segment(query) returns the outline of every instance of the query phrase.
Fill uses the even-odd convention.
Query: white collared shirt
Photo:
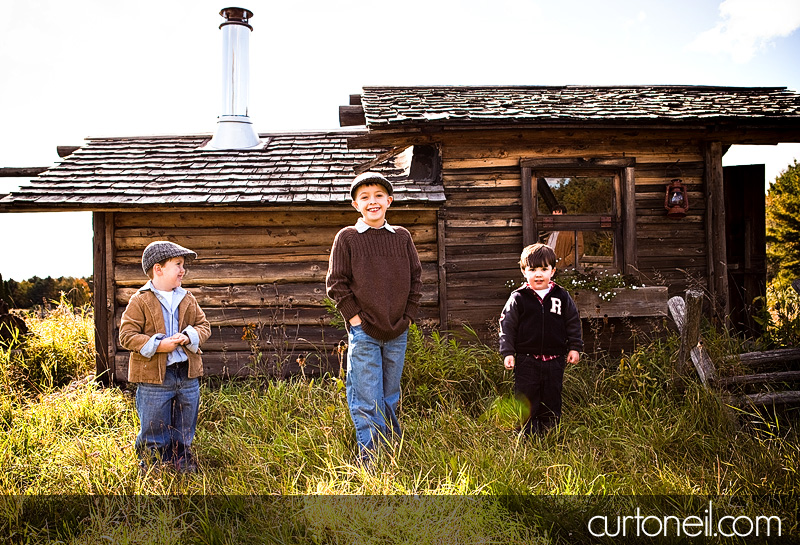
[[[372,228],[372,227],[367,224],[363,219],[364,218],[359,218],[355,226],[358,233],[363,233]],[[385,220],[383,226],[379,228],[384,228],[388,231],[392,233],[396,232],[394,228]]]

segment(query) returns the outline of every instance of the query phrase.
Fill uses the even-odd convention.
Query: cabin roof
[[[210,139],[210,135],[95,138],[87,139],[86,144],[69,155],[59,164],[45,171],[26,185],[0,199],[0,209],[12,210],[49,209],[126,209],[157,205],[174,206],[249,206],[265,204],[294,204],[313,205],[350,202],[349,187],[356,167],[374,159],[386,149],[347,149],[347,138],[361,133],[351,130],[329,132],[265,134],[259,136],[268,143],[263,149],[223,151],[199,149]],[[405,170],[388,161],[371,168],[384,174],[392,181],[398,202],[444,202],[443,189],[439,182],[408,180]]]
[[[367,126],[372,130],[403,128],[412,126],[556,123],[641,122],[676,123],[703,120],[771,120],[791,118],[796,123],[800,118],[800,94],[782,87],[634,86],[488,86],[369,86],[362,89],[361,102]]]

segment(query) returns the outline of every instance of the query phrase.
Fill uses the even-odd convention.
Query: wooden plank
[[[704,157],[706,170],[707,200],[707,220],[709,255],[709,286],[713,287],[714,304],[715,310],[720,317],[725,317],[729,315],[727,254],[726,245],[723,170],[722,165],[722,146],[720,142],[709,142],[704,151]]]
[[[203,308],[206,316],[212,326],[227,326],[242,327],[249,324],[261,324],[312,325],[319,325],[330,326],[332,318],[325,307],[300,307],[294,306],[290,308],[268,307],[248,307],[238,306],[236,307],[209,307]],[[419,311],[418,320],[429,323],[438,321],[438,308],[434,306],[422,306]],[[119,323],[123,309],[117,308],[117,323]]]
[[[784,382],[791,382],[800,381],[800,371],[783,371],[785,372],[761,373],[719,378],[718,382],[720,386],[727,387],[741,385],[764,384],[773,384]]]
[[[141,250],[154,240],[169,240],[197,251],[219,248],[251,248],[260,247],[317,246],[332,243],[338,229],[327,230],[312,226],[303,228],[241,228],[234,230],[223,228],[190,229],[153,227],[154,228],[144,228],[119,229],[115,236],[117,247],[122,250]],[[408,227],[414,241],[422,243],[434,243],[436,239],[435,224],[422,226],[417,225]]]
[[[108,354],[107,361],[113,366],[116,361],[116,339],[114,338],[117,325],[116,320],[116,307],[115,294],[116,286],[114,281],[116,250],[114,242],[115,232],[115,226],[114,213],[105,213],[103,241],[105,247],[103,254],[105,261],[104,271],[105,275],[101,281],[105,281],[105,302],[106,310],[105,314],[106,320],[104,327],[107,334],[107,343],[105,348]],[[111,376],[116,376],[116,368],[110,369]]]
[[[39,174],[48,170],[49,167],[0,167],[0,177],[35,177]]]
[[[669,299],[668,308],[682,336],[682,345],[686,347],[682,350],[688,350],[701,381],[706,388],[710,388],[716,381],[716,372],[713,363],[699,340],[699,332],[696,341],[692,344],[695,329],[699,330],[699,316],[697,308],[697,298],[694,292],[687,292],[687,297],[691,302],[692,307],[691,316],[687,310],[687,304],[682,297],[676,296]],[[680,369],[684,366],[680,364],[680,359],[686,357],[679,354],[678,368]],[[689,319],[693,320],[691,324],[687,326]],[[696,327],[693,322],[697,322]],[[690,297],[689,293],[693,293]]]
[[[262,351],[266,350],[274,352],[286,351],[290,352],[305,351],[326,351],[337,344],[340,339],[347,334],[344,331],[330,326],[271,323],[257,323],[244,326],[213,326],[211,336],[201,347],[203,352],[246,351],[257,348]],[[121,352],[126,350],[117,342],[117,350]]]
[[[309,376],[317,376],[325,372],[334,372],[338,367],[338,356],[332,353],[333,349],[325,353],[300,351],[288,353],[280,352],[265,352],[260,355],[263,359],[260,368],[267,371],[268,376],[277,376],[275,360],[282,360],[280,376],[284,377],[301,374],[297,359],[304,355],[306,364],[305,374]],[[235,352],[208,352],[203,354],[204,376],[209,377],[215,376],[226,378],[254,376],[255,372],[252,353],[243,351]],[[116,370],[115,381],[120,382],[127,382],[127,375],[129,363],[129,354],[121,351],[116,357],[115,366]]]
[[[448,327],[447,280],[447,271],[446,266],[447,262],[446,249],[446,223],[444,219],[444,213],[440,210],[437,224],[438,268],[438,278],[439,284],[438,295],[439,317],[439,323],[441,328],[446,331]]]
[[[668,288],[663,285],[643,288],[633,289],[622,288],[613,290],[616,295],[608,301],[601,300],[596,292],[584,290],[577,290],[571,293],[582,318],[606,318],[639,317],[647,316],[654,317],[667,316],[667,300]]]
[[[733,362],[737,361],[751,368],[758,369],[776,363],[783,363],[800,360],[800,348],[793,348],[791,349],[780,349],[758,352],[752,352],[729,356],[723,359],[727,362]]]
[[[224,226],[231,229],[237,229],[243,227],[269,227],[280,228],[313,226],[318,227],[328,227],[337,230],[345,226],[355,224],[359,214],[348,205],[340,204],[325,210],[317,207],[267,208],[262,207],[257,210],[228,212],[229,211],[206,211],[200,215],[196,212],[176,211],[170,214],[157,214],[142,212],[119,213],[114,216],[117,229],[151,227],[192,229]],[[397,208],[393,205],[386,216],[391,223],[401,225],[422,223],[432,225],[436,222],[437,209],[425,210]]]
[[[354,168],[354,173],[358,175],[368,171],[378,165],[387,161],[404,152],[409,146],[396,146],[391,149],[378,155],[371,160],[357,165]]]
[[[731,405],[742,408],[753,406],[771,406],[791,404],[800,404],[800,391],[782,391],[780,392],[766,392],[726,398],[726,402]]]
[[[326,295],[324,282],[312,284],[269,284],[218,286],[187,286],[202,307],[239,307],[290,308],[294,306],[322,306]],[[436,305],[438,300],[436,283],[423,284],[421,305]],[[116,289],[116,301],[121,305],[126,305],[130,298],[138,289],[121,287]]]
[[[363,107],[359,105],[339,105],[339,119],[340,127],[359,126],[366,125],[365,113]]]
[[[324,283],[328,266],[327,262],[287,264],[241,264],[234,262],[230,263],[204,264],[194,264],[188,269],[184,281],[186,287],[195,285],[222,286],[249,284],[264,284],[313,283]],[[141,266],[127,265],[117,267],[115,281],[118,286],[141,287],[145,281]],[[424,261],[422,274],[423,282],[434,284],[437,280],[437,264]]]
[[[106,277],[106,214],[96,212],[92,214],[93,226],[93,278],[99,280],[94,283],[93,296],[95,339],[95,373],[105,385],[109,385],[112,379],[113,371],[112,362],[109,361],[110,353],[108,348],[111,344],[110,333],[108,326],[109,320],[107,315],[108,311],[106,303],[108,286],[105,281]]]
[[[324,282],[328,265],[327,261],[312,262],[255,264],[231,262],[225,263],[209,263],[193,262],[188,269],[184,280],[186,284],[221,285],[251,283],[267,284],[278,283]],[[133,286],[140,287],[144,282],[141,265],[121,265],[116,268],[115,280],[118,286]]]

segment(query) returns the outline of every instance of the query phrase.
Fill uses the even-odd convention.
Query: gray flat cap
[[[382,185],[391,197],[393,194],[393,188],[391,182],[382,175],[376,172],[365,172],[356,177],[352,182],[350,188],[350,193],[353,200],[355,200],[355,195],[358,188],[363,185],[373,184]]]
[[[170,241],[153,241],[145,249],[142,256],[142,268],[145,273],[157,263],[171,258],[184,256],[186,265],[198,256],[195,252]]]

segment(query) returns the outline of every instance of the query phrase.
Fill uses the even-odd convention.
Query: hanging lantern
[[[667,186],[664,206],[667,211],[668,218],[684,218],[689,208],[688,195],[685,187],[680,179],[672,179]]]

